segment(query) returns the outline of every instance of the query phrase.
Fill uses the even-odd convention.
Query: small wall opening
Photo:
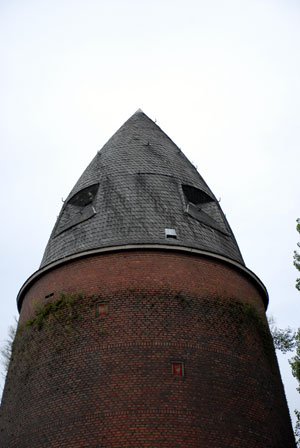
[[[165,228],[165,238],[170,239],[177,239],[176,231],[175,229]]]
[[[184,363],[180,361],[173,361],[172,364],[172,376],[177,377],[184,377]]]
[[[53,293],[49,293],[47,296],[46,294],[44,298],[47,299],[54,296],[54,292],[51,292]]]
[[[106,303],[97,303],[96,308],[96,316],[104,316],[108,314],[108,304]]]

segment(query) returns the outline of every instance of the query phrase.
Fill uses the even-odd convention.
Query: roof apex
[[[119,129],[100,150],[79,179],[66,200],[52,232],[40,267],[79,253],[102,248],[141,244],[167,244],[199,249],[224,256],[243,264],[243,260],[233,234],[217,200],[201,176],[172,140],[139,108]],[[172,229],[169,235],[166,229]]]

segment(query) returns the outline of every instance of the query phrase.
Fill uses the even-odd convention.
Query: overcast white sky
[[[6,338],[7,328],[17,314],[15,299],[22,284],[38,267],[49,236],[62,204],[61,199],[66,197],[86,166],[113,133],[139,108],[158,123],[196,166],[216,196],[221,198],[221,205],[235,234],[247,266],[259,276],[268,289],[270,297],[269,312],[275,317],[278,326],[300,327],[300,294],[294,287],[297,272],[292,264],[292,255],[297,243],[296,218],[300,216],[299,180],[300,154],[299,108],[300,104],[300,5],[299,0],[78,0],[0,0],[0,117],[2,210],[1,229],[1,288],[0,342]],[[291,414],[295,407],[300,408],[300,398],[286,358],[280,356],[280,363]]]

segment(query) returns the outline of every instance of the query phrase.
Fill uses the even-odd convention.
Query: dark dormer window
[[[186,212],[193,218],[204,224],[209,227],[217,230],[227,235],[228,235],[228,232],[218,205],[215,200],[204,191],[192,186],[188,185],[182,185],[182,188],[186,202]]]
[[[197,206],[197,205],[202,206],[200,205],[214,201],[208,194],[201,190],[192,186],[186,185],[182,185],[182,189],[187,200],[189,202]]]
[[[99,188],[99,184],[94,184],[90,186],[83,189],[78,192],[68,200],[65,204],[55,230],[55,236],[56,236],[68,229],[92,217],[96,214],[96,210],[94,206],[95,199]]]
[[[74,195],[68,202],[68,204],[73,205],[80,208],[84,207],[92,203],[93,202],[98,190],[99,186],[99,184],[95,184],[91,186],[86,188],[85,188]]]

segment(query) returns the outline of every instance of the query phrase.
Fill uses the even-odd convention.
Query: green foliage
[[[294,265],[299,272],[300,270],[300,254],[296,251],[294,251],[294,258],[293,256],[294,261]],[[297,222],[297,224],[296,229],[300,235],[300,220],[298,217]],[[300,278],[297,278],[296,281],[296,287],[300,292]],[[300,247],[300,242],[299,243],[298,241],[297,246]]]
[[[299,386],[297,390],[300,394],[300,327],[296,332],[290,328],[282,329],[277,328],[274,324],[274,320],[269,320],[270,328],[275,348],[283,353],[290,351],[296,350],[295,356],[290,359],[289,362],[291,366],[293,376],[297,379]],[[296,445],[300,448],[300,411],[294,410],[297,420],[294,428],[294,432],[296,440]]]
[[[296,422],[294,430],[295,437],[296,439],[296,443],[299,448],[300,446],[300,411],[294,410],[297,419]]]
[[[55,302],[50,301],[41,306],[41,305],[36,306],[34,315],[24,323],[9,329],[9,338],[5,345],[0,351],[2,355],[3,363],[7,371],[10,361],[13,365],[16,357],[21,358],[23,363],[32,364],[39,358],[41,352],[40,341],[45,338],[51,341],[57,352],[63,348],[65,343],[77,332],[75,322],[82,317],[79,312],[81,309],[81,303],[82,293],[77,293],[71,294],[61,293]],[[56,338],[52,337],[59,332],[61,337]]]
[[[40,330],[47,321],[55,320],[59,320],[62,312],[66,310],[68,311],[67,316],[64,317],[64,323],[66,324],[72,320],[76,318],[80,317],[76,307],[74,307],[76,300],[82,297],[81,293],[72,294],[62,293],[55,302],[48,302],[43,306],[37,306],[35,311],[35,315],[30,319],[26,322],[26,326],[36,327]]]
[[[8,370],[9,364],[11,359],[13,348],[13,344],[15,337],[17,329],[17,321],[15,317],[15,324],[8,327],[8,337],[3,346],[0,350],[1,357],[1,361],[4,367],[4,372],[2,373],[3,377],[5,377]]]
[[[279,329],[271,325],[270,327],[274,342],[275,348],[285,353],[288,351],[296,350],[296,354],[289,360],[292,370],[293,376],[297,379],[299,386],[297,390],[300,394],[300,327],[296,332],[289,328],[285,329]],[[300,411],[294,410],[295,414],[297,418],[296,424],[294,430],[296,439],[296,443],[299,448],[300,446]],[[297,270],[300,271],[300,254],[295,249],[293,259],[293,263]],[[297,231],[300,235],[300,220],[298,217],[296,228]],[[300,292],[300,278],[296,278],[296,287]],[[296,246],[300,247],[300,242],[298,242]]]
[[[283,329],[276,327],[272,317],[268,319],[269,325],[275,349],[280,351],[284,354],[295,349],[296,345],[296,334],[297,334],[294,330],[289,327]]]
[[[300,328],[299,328],[295,338],[296,344],[296,355],[289,361],[292,368],[292,373],[297,380],[300,385]],[[297,418],[295,429],[295,434],[297,446],[300,447],[300,411],[294,410],[295,414]],[[296,251],[294,251],[294,265],[299,272],[300,270],[300,254]],[[300,220],[298,217],[297,221],[296,230],[300,235]],[[300,292],[300,278],[296,278],[296,287]],[[300,242],[298,242],[296,246],[300,247]],[[300,392],[300,386],[296,389]]]
[[[296,353],[294,357],[289,360],[290,366],[291,364],[292,372],[293,376],[298,380],[299,386],[297,389],[300,394],[300,328],[299,328],[295,336],[295,341]]]

